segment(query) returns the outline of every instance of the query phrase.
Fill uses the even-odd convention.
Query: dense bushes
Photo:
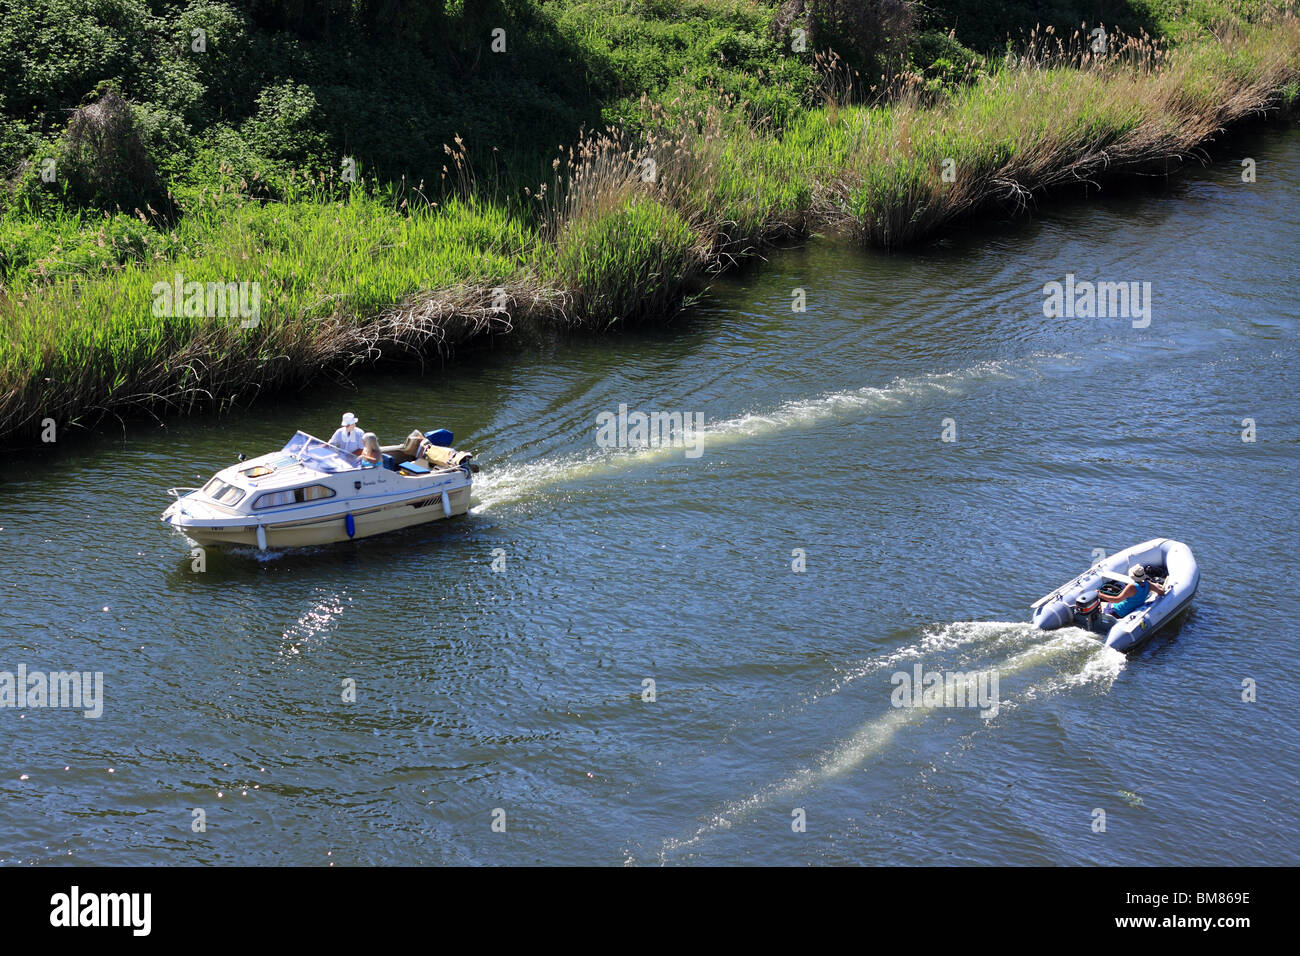
[[[875,84],[879,74],[915,68],[940,88],[950,88],[968,74],[974,54],[1000,51],[1008,34],[1019,36],[1036,21],[1075,25],[1100,18],[1117,27],[1155,29],[1184,8],[1222,10],[1246,0],[738,0],[555,0],[229,0],[46,0],[40,4],[0,0],[0,176],[7,180],[61,134],[71,113],[108,84],[133,107],[141,142],[165,183],[173,188],[214,186],[224,163],[244,178],[275,181],[291,168],[334,169],[349,155],[371,176],[434,183],[442,173],[442,145],[460,133],[479,169],[505,172],[515,186],[538,179],[558,143],[571,141],[582,126],[640,123],[640,96],[690,99],[700,92],[731,94],[756,119],[779,127],[816,100],[821,81],[812,61],[819,50],[834,46],[846,67]],[[495,30],[506,51],[492,51]],[[794,29],[804,30],[804,45],[794,42]]]

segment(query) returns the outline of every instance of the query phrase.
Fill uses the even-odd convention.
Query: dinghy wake
[[[798,703],[769,715],[758,723],[784,718],[847,692],[855,684],[879,686],[880,713],[813,757],[804,766],[742,798],[724,803],[686,836],[664,840],[656,859],[662,864],[704,842],[711,835],[746,823],[759,811],[777,804],[794,806],[806,794],[862,767],[890,750],[899,735],[919,731],[926,725],[955,715],[949,701],[927,706],[918,693],[909,705],[898,706],[901,690],[931,674],[957,675],[959,679],[988,674],[997,695],[984,710],[991,715],[978,732],[995,733],[1008,712],[1054,694],[1090,688],[1098,694],[1108,691],[1127,663],[1126,655],[1102,645],[1086,631],[1074,628],[1060,630],[1047,639],[1030,625],[1016,622],[957,622],[928,628],[916,642],[861,662]],[[942,681],[935,681],[936,693],[945,689]],[[934,733],[952,732],[937,726]],[[749,733],[759,733],[751,724]]]

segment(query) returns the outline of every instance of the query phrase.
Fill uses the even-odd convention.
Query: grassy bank
[[[1300,25],[1293,16],[1255,22],[1223,21],[1216,36],[1202,31],[1173,47],[1156,41],[1115,42],[1104,56],[1093,56],[1075,37],[1057,44],[1055,30],[1030,37],[1022,55],[980,61],[966,71],[969,82],[935,83],[922,72],[903,72],[884,90],[842,65],[822,60],[815,86],[821,106],[808,106],[806,78],[765,74],[721,84],[707,96],[685,94],[619,105],[624,120],[555,153],[549,173],[524,186],[475,162],[459,139],[445,148],[436,187],[375,178],[344,185],[328,174],[276,173],[274,188],[229,164],[178,201],[183,214],[102,215],[82,208],[21,209],[0,219],[6,285],[0,295],[0,436],[36,436],[44,420],[91,425],[105,415],[168,414],[214,404],[245,404],[260,391],[304,383],[322,372],[406,350],[425,352],[528,326],[594,329],[667,315],[710,275],[780,238],[797,238],[820,223],[847,227],[865,243],[892,248],[925,239],[990,206],[1017,208],[1053,187],[1156,168],[1181,160],[1235,121],[1295,104],[1300,94]],[[173,286],[179,273],[185,283],[258,283],[261,304],[256,323],[205,314],[156,314],[156,283]],[[760,109],[745,94],[756,85],[772,87]]]
[[[1131,42],[1100,62],[1064,67],[1053,56],[1030,55],[931,108],[908,101],[889,109],[853,112],[841,118],[850,147],[830,188],[830,215],[843,217],[867,243],[886,248],[917,242],[965,216],[998,205],[1019,211],[1038,193],[1128,173],[1170,171],[1220,132],[1245,119],[1294,106],[1300,93],[1300,28],[1294,18],[1263,28],[1237,31],[1213,42],[1198,42],[1170,51],[1146,42]],[[949,159],[952,182],[945,182],[941,171]]]

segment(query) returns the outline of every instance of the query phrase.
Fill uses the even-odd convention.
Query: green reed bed
[[[943,97],[906,91],[894,102],[807,109],[779,128],[729,99],[696,110],[647,106],[636,137],[611,127],[587,137],[559,157],[550,183],[501,200],[499,184],[475,183],[460,143],[449,154],[450,197],[438,202],[355,186],[343,202],[306,187],[280,201],[253,200],[245,182],[182,198],[183,215],[163,229],[125,216],[0,220],[0,252],[6,285],[0,293],[0,435],[34,436],[45,419],[87,425],[106,414],[155,413],[247,401],[260,390],[305,383],[321,373],[405,349],[425,352],[529,325],[595,329],[667,315],[708,276],[779,238],[802,236],[817,224],[846,225],[866,243],[889,248],[917,242],[990,204],[1017,207],[1050,188],[1181,160],[1234,121],[1295,101],[1300,71],[1300,27],[1289,17],[1174,50],[1134,49],[1092,62],[1037,56],[1014,61]],[[179,272],[185,281],[259,284],[261,314],[250,328],[233,316],[154,315],[155,282],[172,282]]]
[[[1300,23],[1290,18],[1244,31],[1223,42],[1202,42],[1170,52],[1151,49],[1136,64],[1120,54],[1079,68],[1031,60],[1008,66],[934,107],[906,100],[887,110],[845,110],[839,121],[849,127],[850,153],[832,189],[837,214],[869,244],[890,248],[922,240],[974,211],[993,205],[1022,206],[1033,196],[1056,187],[1131,172],[1164,168],[1182,160],[1230,124],[1294,102],[1293,86],[1300,77]],[[942,172],[950,160],[951,182]]]
[[[388,323],[386,336],[377,324],[386,308],[421,290],[439,290],[459,307],[486,290],[519,281],[536,234],[508,212],[470,198],[404,216],[358,192],[349,203],[248,204],[229,217],[214,217],[205,229],[190,222],[191,247],[174,255],[129,262],[101,274],[58,276],[9,286],[0,304],[0,434],[31,432],[47,417],[61,424],[87,420],[103,413],[243,400],[257,389],[307,381],[325,368],[371,356],[384,340],[400,339],[400,328]],[[259,309],[255,326],[238,315],[187,316],[183,308],[155,315],[155,283],[173,284],[178,273],[185,283],[257,283]]]
[[[572,292],[570,311],[591,327],[605,327],[648,311],[669,312],[681,297],[683,286],[698,277],[705,258],[698,235],[677,211],[647,196],[632,195],[607,208],[599,209],[568,222],[558,238],[553,254],[547,256],[547,273],[559,287]]]

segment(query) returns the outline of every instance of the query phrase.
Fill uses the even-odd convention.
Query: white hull
[[[264,530],[265,548],[278,549],[317,546],[359,539],[424,524],[441,519],[466,514],[470,506],[471,488],[467,486],[448,493],[451,514],[445,513],[440,495],[393,503],[369,509],[331,514],[326,516],[247,526],[187,526],[173,521],[173,526],[200,545],[209,546],[239,546],[260,547],[257,531],[259,526]],[[353,535],[347,533],[347,514],[353,516]]]

